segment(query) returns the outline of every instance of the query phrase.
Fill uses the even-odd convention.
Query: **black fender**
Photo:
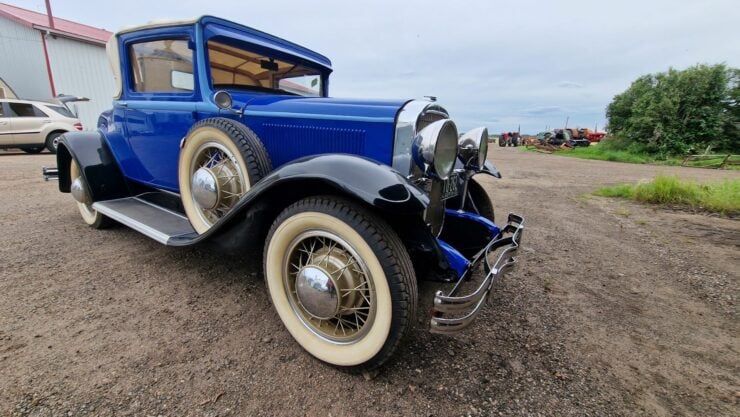
[[[347,154],[323,154],[303,158],[281,166],[253,186],[225,216],[205,233],[195,238],[174,238],[168,243],[174,246],[188,245],[207,240],[217,245],[227,253],[235,255],[262,250],[270,225],[283,209],[300,199],[314,195],[333,195],[363,204],[380,215],[398,234],[404,242],[417,269],[425,271],[435,267],[444,270],[448,270],[448,263],[431,231],[422,218],[429,203],[428,196],[391,167],[366,158]]]
[[[486,174],[494,177],[499,179],[503,178],[501,174],[494,165],[490,161],[486,160],[483,166],[478,173]]]
[[[198,236],[196,241],[203,241],[219,234],[219,240],[229,241],[231,246],[236,246],[238,241],[265,235],[271,223],[281,210],[296,201],[314,195],[335,195],[363,203],[388,218],[422,218],[424,211],[429,204],[429,197],[391,167],[360,156],[345,154],[323,154],[302,158],[286,164],[276,169],[253,186],[225,216],[205,233]],[[237,223],[247,222],[250,233],[241,233],[242,227],[232,227]],[[172,245],[196,243],[173,240]]]
[[[61,136],[56,155],[59,179],[59,190],[66,193],[70,193],[70,167],[72,159],[76,161],[87,184],[92,201],[100,201],[130,196],[129,188],[120,168],[112,153],[104,136],[99,130],[94,132],[69,132]]]

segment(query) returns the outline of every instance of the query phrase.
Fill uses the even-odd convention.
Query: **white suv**
[[[45,148],[55,154],[59,136],[70,131],[81,131],[83,127],[79,119],[63,104],[55,104],[47,102],[32,101],[13,99],[0,99],[0,149],[11,148],[19,148],[28,153],[39,153]]]

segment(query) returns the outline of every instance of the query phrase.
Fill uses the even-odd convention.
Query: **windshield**
[[[261,55],[244,49],[235,47],[212,40],[207,43],[212,84],[214,88],[232,88],[262,91],[275,91],[285,94],[297,95],[314,97],[322,95],[322,81],[320,72],[314,69]]]

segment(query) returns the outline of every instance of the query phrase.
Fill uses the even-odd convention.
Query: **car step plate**
[[[196,233],[185,216],[136,197],[124,198],[93,203],[93,208],[110,218],[131,228],[161,243],[168,245],[171,239],[177,237],[197,237]]]

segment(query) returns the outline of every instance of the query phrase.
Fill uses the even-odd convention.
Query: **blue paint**
[[[437,238],[437,243],[438,243],[449,264],[451,269],[455,272],[458,278],[459,278],[464,274],[470,263],[468,259],[466,258],[452,246],[441,240]]]
[[[287,118],[299,118],[306,119],[325,120],[348,121],[379,123],[394,123],[394,118],[390,117],[386,118],[369,117],[361,116],[350,116],[331,114],[320,114],[298,113],[280,112],[258,111],[247,111],[248,116],[278,117]]]
[[[325,153],[346,153],[364,156],[390,166],[392,162],[395,117],[406,100],[361,100],[328,98],[328,89],[331,61],[324,56],[301,46],[254,29],[221,19],[206,16],[192,24],[148,29],[124,33],[118,37],[123,89],[121,99],[115,102],[106,124],[106,133],[112,152],[127,178],[153,187],[179,192],[177,169],[181,140],[196,121],[210,117],[226,117],[240,121],[252,129],[265,145],[275,168],[298,158]],[[214,104],[206,44],[212,38],[286,61],[312,67],[322,74],[325,97],[303,97],[254,91],[230,90],[234,100],[234,109],[243,110],[243,115],[220,109]],[[186,39],[193,49],[194,91],[185,93],[158,93],[133,91],[133,81],[130,69],[129,47],[135,43],[163,39]]]
[[[458,278],[465,272],[470,263],[468,259],[452,246],[438,238],[437,240],[450,266],[457,274]],[[488,219],[477,214],[470,212],[447,209],[445,212],[445,217],[455,217],[462,218],[473,221],[489,232],[489,239],[494,239],[500,232],[500,228],[494,223]]]
[[[488,219],[477,214],[471,212],[454,210],[450,209],[446,209],[445,216],[449,216],[463,218],[474,221],[478,223],[483,227],[489,230],[492,238],[500,233],[500,228],[494,223]]]

